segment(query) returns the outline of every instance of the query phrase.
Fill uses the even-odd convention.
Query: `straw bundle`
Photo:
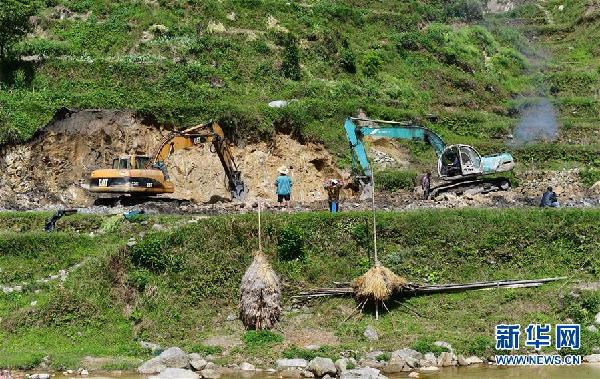
[[[261,330],[270,329],[279,321],[281,314],[281,288],[280,281],[278,277],[262,251],[258,251],[254,255],[253,261],[246,271],[241,281],[239,306],[240,318],[247,329]]]
[[[354,280],[351,284],[354,291],[355,295],[359,300],[382,301],[388,300],[392,296],[394,292],[398,291],[404,286],[408,284],[407,280],[397,275],[384,266],[376,265],[370,269],[364,274]]]

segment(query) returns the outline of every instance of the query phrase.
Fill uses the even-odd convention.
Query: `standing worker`
[[[431,185],[430,180],[431,174],[428,170],[422,177],[421,183],[423,191],[423,197],[426,201],[428,199],[430,192],[430,187]]]
[[[275,181],[276,192],[278,199],[278,203],[288,207],[290,203],[291,195],[291,189],[293,185],[292,179],[288,175],[289,171],[286,166],[282,166],[278,169],[279,175]]]
[[[324,186],[327,191],[328,197],[329,212],[333,213],[337,213],[339,210],[339,203],[340,193],[342,185],[341,181],[337,179],[330,179],[325,182]]]

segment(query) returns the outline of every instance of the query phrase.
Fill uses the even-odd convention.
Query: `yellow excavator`
[[[233,198],[242,200],[247,193],[247,189],[241,177],[241,173],[237,167],[223,131],[217,122],[212,121],[205,124],[198,125],[182,131],[172,132],[162,143],[153,157],[146,155],[125,155],[113,160],[112,168],[95,170],[91,173],[89,183],[89,191],[96,193],[123,194],[142,196],[152,196],[165,193],[173,193],[175,189],[173,183],[169,180],[169,176],[165,162],[168,157],[176,151],[202,145],[207,142],[212,144],[211,151],[217,154],[223,166],[227,179],[229,189]]]

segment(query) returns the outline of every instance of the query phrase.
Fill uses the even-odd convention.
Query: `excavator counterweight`
[[[89,191],[97,193],[105,193],[150,196],[166,193],[173,193],[175,188],[169,177],[166,161],[168,157],[176,151],[202,145],[206,143],[211,143],[213,152],[217,154],[220,160],[227,178],[229,189],[233,198],[241,200],[245,197],[247,190],[221,127],[215,122],[210,122],[181,131],[173,132],[162,142],[157,151],[152,157],[145,155],[127,155],[113,160],[112,168],[95,170],[90,174]]]

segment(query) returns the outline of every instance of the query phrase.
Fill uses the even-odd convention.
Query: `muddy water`
[[[596,379],[600,378],[600,365],[580,365],[582,366],[564,367],[470,367],[464,367],[443,369],[434,373],[421,373],[419,377],[430,379],[531,379]],[[88,379],[144,379],[144,376],[132,374],[124,374],[115,376],[107,375],[90,375]],[[264,375],[240,375],[226,375],[222,379],[270,379],[277,378],[276,374],[272,376]],[[394,379],[406,378],[408,375],[394,375],[389,378]],[[55,378],[66,378],[58,374]]]

